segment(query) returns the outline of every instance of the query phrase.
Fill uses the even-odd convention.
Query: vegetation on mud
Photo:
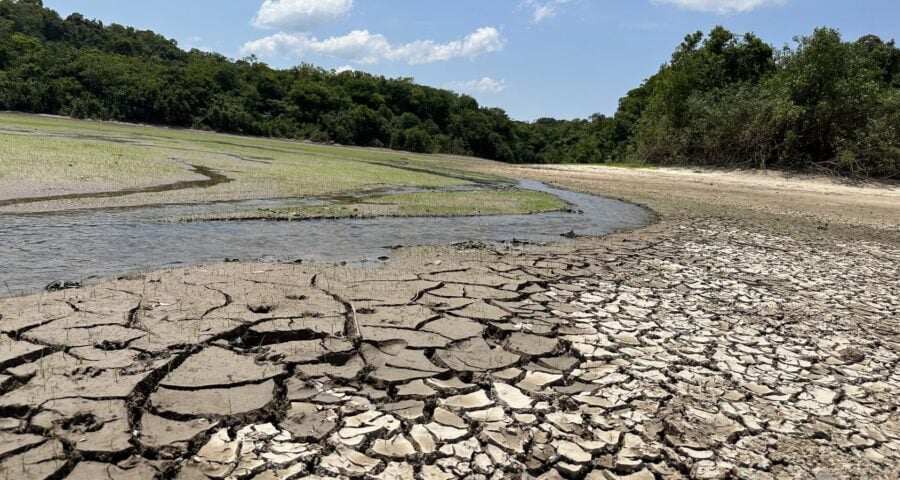
[[[548,193],[513,189],[499,190],[453,191],[439,191],[400,193],[373,196],[362,199],[322,205],[307,205],[277,208],[268,208],[180,219],[184,221],[227,220],[298,220],[336,218],[363,218],[386,217],[429,216],[435,217],[491,215],[550,212],[566,209],[566,203]]]
[[[543,212],[564,209],[565,203],[549,194],[508,188],[508,179],[471,171],[481,161],[469,158],[452,158],[311,144],[128,125],[95,123],[13,114],[0,114],[0,190],[12,198],[0,199],[0,207],[14,207],[21,202],[69,201],[75,208],[111,205],[104,203],[109,192],[142,193],[144,204],[178,201],[233,200],[250,198],[325,197],[326,204],[236,213],[214,219],[266,218],[271,219],[297,219],[346,217],[487,215]],[[228,180],[194,188],[190,181],[200,177],[193,167],[224,175]],[[373,194],[349,201],[341,196],[400,188],[430,190],[389,194]],[[440,191],[440,189],[481,186],[482,190]],[[166,185],[183,185],[179,191],[170,191]]]
[[[661,70],[623,98],[615,116],[594,115],[589,119],[513,122],[502,109],[481,107],[473,98],[415,84],[410,78],[390,79],[358,72],[333,72],[307,65],[277,71],[251,57],[235,61],[213,53],[180,50],[175,42],[151,32],[88,20],[78,13],[64,19],[37,0],[0,0],[0,109],[203,128],[220,131],[423,152],[470,155],[510,162],[635,162],[813,170],[846,175],[900,178],[900,48],[871,35],[846,43],[835,29],[818,29],[811,36],[799,37],[794,48],[776,49],[753,34],[736,35],[718,26],[706,37],[700,32],[688,35]]]
[[[319,195],[391,187],[411,187],[430,188],[458,186],[489,178],[433,165],[434,159],[418,155],[321,146],[275,140],[235,137],[194,132],[111,124],[101,124],[0,113],[0,183],[10,187],[29,182],[41,185],[40,191],[58,189],[67,192],[88,189],[114,190],[137,184],[153,184],[195,178],[188,165],[197,165],[223,172],[234,181],[191,193],[197,196],[236,197]]]

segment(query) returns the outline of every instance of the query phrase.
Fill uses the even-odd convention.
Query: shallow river
[[[286,222],[264,221],[173,223],[166,219],[268,206],[283,206],[283,201],[261,201],[184,205],[165,205],[128,209],[78,211],[33,215],[0,215],[0,297],[38,291],[53,280],[90,282],[124,273],[234,258],[245,260],[293,261],[299,259],[332,262],[340,261],[359,262],[390,255],[390,245],[444,244],[467,241],[489,242],[510,240],[559,241],[561,234],[571,231],[586,235],[597,235],[644,226],[650,219],[650,213],[641,207],[615,200],[553,188],[539,182],[520,181],[520,188],[548,192],[566,201],[580,213],[558,212],[541,214],[446,218],[394,218],[321,220]]]

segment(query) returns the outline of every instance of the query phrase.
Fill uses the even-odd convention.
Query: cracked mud
[[[497,478],[678,479],[895,478],[900,471],[900,375],[898,371],[900,312],[900,251],[884,243],[858,242],[851,248],[815,246],[789,236],[747,230],[735,221],[709,220],[667,222],[638,232],[560,246],[484,246],[434,251],[374,270],[267,264],[229,264],[160,272],[90,287],[0,301],[0,474],[5,478],[139,479],[148,478],[207,479],[367,478],[390,479]]]

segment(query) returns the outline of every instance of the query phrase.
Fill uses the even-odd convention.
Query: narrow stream
[[[140,208],[80,211],[33,215],[0,214],[0,297],[36,292],[51,282],[59,280],[90,282],[135,271],[187,265],[233,258],[241,260],[351,262],[371,261],[390,254],[390,245],[446,244],[466,241],[489,242],[512,240],[547,241],[565,240],[559,235],[571,231],[585,235],[600,235],[647,225],[651,214],[641,207],[616,200],[559,189],[534,181],[520,180],[519,188],[547,192],[569,203],[579,213],[557,212],[540,214],[445,218],[419,218],[335,219],[287,222],[253,221],[172,223],[165,219],[198,216],[214,213],[284,205],[284,201],[258,201],[184,205],[163,205]]]

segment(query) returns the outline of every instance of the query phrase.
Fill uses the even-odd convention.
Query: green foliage
[[[75,13],[64,20],[35,0],[0,0],[0,109],[68,115],[75,117],[162,124],[245,134],[308,139],[321,142],[394,148],[418,152],[440,152],[478,155],[508,161],[516,161],[510,145],[517,143],[515,123],[498,110],[482,108],[470,97],[419,85],[407,78],[389,79],[358,72],[334,72],[304,64],[288,70],[275,70],[251,57],[234,62],[218,54],[180,50],[175,42],[152,33],[116,25],[105,26]]]
[[[151,32],[89,20],[76,13],[64,19],[37,0],[0,0],[0,109],[178,126],[255,135],[306,139],[319,142],[467,155],[518,163],[603,163],[635,162],[810,170],[857,176],[900,178],[900,48],[871,35],[846,43],[834,29],[817,29],[811,36],[797,38],[795,47],[777,51],[753,34],[737,35],[721,27],[688,35],[660,71],[621,99],[614,117],[595,115],[588,119],[515,122],[501,109],[481,107],[474,98],[416,84],[409,78],[390,79],[353,71],[337,73],[306,64],[284,70],[274,70],[252,56],[234,62],[218,54],[181,50],[175,42]]]
[[[752,35],[739,38],[719,27],[704,39],[701,33],[689,35],[673,56],[672,61],[621,101],[616,120],[632,155],[637,160],[659,164],[691,164],[821,171],[844,175],[900,179],[900,112],[897,101],[900,84],[900,49],[871,35],[854,42],[844,42],[836,30],[819,28],[810,36],[796,38],[796,47],[776,52]]]

